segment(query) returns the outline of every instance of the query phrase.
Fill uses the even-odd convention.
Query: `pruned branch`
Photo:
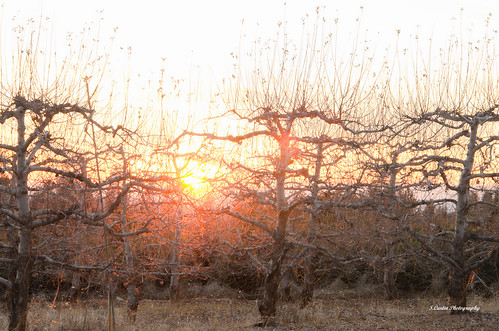
[[[105,270],[109,268],[111,264],[106,265],[90,266],[84,266],[74,265],[54,260],[48,256],[44,255],[37,255],[37,259],[43,260],[45,262],[50,264],[67,270],[76,271],[101,271]]]

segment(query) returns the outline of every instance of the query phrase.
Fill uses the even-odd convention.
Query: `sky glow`
[[[40,1],[22,0],[18,1],[3,1],[3,22],[8,23],[13,16],[19,17],[19,23],[30,17],[50,17],[54,22],[55,37],[60,40],[69,32],[78,32],[86,23],[98,21],[99,16],[103,18],[101,31],[104,35],[111,34],[113,27],[118,27],[117,46],[122,47],[131,46],[134,54],[134,67],[140,72],[154,72],[159,66],[163,57],[170,63],[167,68],[175,73],[185,75],[191,65],[208,66],[214,71],[223,69],[230,60],[229,53],[237,49],[241,32],[245,32],[251,40],[257,34],[265,38],[274,37],[278,21],[288,20],[290,34],[299,41],[301,31],[300,20],[307,14],[314,15],[316,6],[324,6],[322,10],[325,16],[332,18],[338,17],[343,31],[349,34],[355,26],[355,18],[361,15],[363,24],[370,32],[372,39],[376,41],[378,32],[383,40],[392,39],[399,28],[404,35],[413,34],[418,30],[422,37],[446,38],[452,29],[452,18],[459,18],[463,7],[463,20],[466,27],[482,30],[485,19],[489,13],[493,14],[493,25],[498,27],[499,5],[498,1],[431,1],[427,0],[417,1],[384,0],[370,1],[287,1],[285,6],[283,1],[140,1],[78,1],[50,0]]]
[[[221,78],[229,74],[233,60],[229,53],[237,51],[242,38],[249,43],[258,38],[268,39],[276,36],[278,22],[287,22],[286,30],[292,40],[300,40],[302,32],[302,19],[307,15],[314,16],[318,5],[323,16],[332,22],[337,18],[339,22],[339,36],[348,41],[355,31],[357,24],[356,19],[360,17],[361,25],[361,37],[371,42],[381,54],[386,47],[393,47],[396,39],[396,31],[401,30],[399,44],[409,43],[417,33],[423,41],[431,38],[434,46],[446,41],[451,33],[471,34],[479,38],[483,33],[486,19],[491,12],[490,25],[492,30],[499,29],[499,2],[491,0],[445,1],[426,0],[416,1],[385,0],[369,1],[285,1],[226,1],[217,0],[213,1],[108,1],[23,0],[19,1],[3,1],[2,14],[2,45],[4,49],[14,43],[12,39],[12,26],[23,23],[29,18],[49,17],[52,25],[52,38],[56,47],[63,47],[68,33],[78,33],[85,25],[98,26],[104,47],[117,26],[117,32],[111,62],[117,81],[122,80],[124,69],[129,70],[132,77],[140,75],[144,80],[158,80],[160,69],[165,68],[165,76],[187,80],[189,90],[204,89],[206,94],[215,92]],[[122,56],[130,46],[131,50],[130,60]]]

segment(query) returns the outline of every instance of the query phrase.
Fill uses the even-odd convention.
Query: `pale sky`
[[[314,16],[316,6],[323,6],[322,14],[332,21],[339,17],[340,30],[346,36],[352,33],[356,25],[355,18],[360,15],[363,6],[361,22],[366,36],[377,44],[391,44],[395,39],[395,30],[400,29],[402,38],[413,36],[417,31],[423,39],[432,37],[435,42],[444,41],[462,20],[465,30],[469,28],[476,33],[482,31],[486,17],[492,12],[491,27],[499,30],[499,0],[453,0],[449,1],[431,0],[388,0],[308,1],[288,0],[284,7],[284,1],[261,0],[253,1],[221,0],[178,1],[126,0],[117,1],[93,0],[80,1],[64,0],[4,0],[2,11],[2,28],[3,42],[8,41],[12,17],[16,17],[18,23],[30,17],[49,17],[53,23],[57,45],[63,44],[67,32],[79,32],[86,23],[99,21],[102,16],[101,30],[102,36],[111,36],[114,27],[118,27],[115,49],[132,47],[132,71],[145,75],[158,72],[162,62],[161,58],[166,58],[164,66],[169,76],[188,78],[190,68],[199,67],[205,80],[217,79],[229,72],[231,61],[230,53],[237,50],[241,34],[245,34],[248,42],[257,37],[272,38],[277,33],[277,22],[286,20],[291,38],[299,39],[301,31],[301,20],[307,13]]]
[[[283,1],[262,0],[252,1],[222,0],[179,1],[125,0],[118,1],[92,0],[81,1],[65,0],[17,0],[15,1],[3,1],[3,24],[10,24],[10,19],[14,16],[24,18],[46,16],[52,18],[59,40],[69,31],[78,32],[88,22],[96,21],[100,14],[104,19],[101,28],[103,35],[111,35],[113,27],[118,27],[118,46],[131,46],[138,70],[147,71],[155,71],[162,57],[166,58],[174,72],[181,72],[191,64],[211,67],[216,70],[223,69],[231,51],[237,50],[238,42],[242,30],[251,38],[257,33],[264,37],[272,37],[276,32],[277,22],[287,20],[291,31],[299,35],[300,19],[307,14],[314,14],[316,6],[325,5],[323,11],[326,17],[339,17],[342,30],[346,32],[354,28],[354,19],[360,15],[360,6],[364,7],[362,15],[363,26],[367,27],[376,41],[378,31],[384,40],[393,39],[395,29],[400,29],[407,34],[414,33],[419,24],[422,36],[446,37],[449,33],[452,17],[460,17],[460,8],[464,8],[463,19],[466,24],[481,27],[488,13],[499,16],[499,2],[492,0],[457,0],[446,1],[434,0],[406,1],[402,0],[296,1],[288,0],[285,7]],[[499,17],[493,17],[494,24],[499,28]],[[240,23],[244,18],[244,26]]]

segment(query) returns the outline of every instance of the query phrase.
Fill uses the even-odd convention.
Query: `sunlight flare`
[[[198,193],[204,192],[209,188],[210,184],[209,182],[213,180],[217,175],[219,168],[215,166],[208,163],[202,163],[195,161],[190,161],[185,167],[181,179],[181,181],[185,187],[190,189]]]

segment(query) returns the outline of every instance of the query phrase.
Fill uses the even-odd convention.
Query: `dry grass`
[[[435,330],[493,330],[499,325],[499,298],[484,300],[478,297],[470,297],[469,306],[477,305],[480,309],[480,313],[472,313],[461,316],[451,316],[447,311],[430,311],[429,306],[445,305],[445,298],[406,299],[389,302],[373,298],[324,298],[316,299],[313,304],[304,309],[299,309],[297,303],[286,303],[281,306],[276,322],[277,326],[269,329],[280,330]],[[138,330],[262,330],[253,326],[259,319],[256,301],[231,298],[197,298],[181,300],[177,302],[145,300],[141,302],[135,324],[126,324],[126,311],[123,303],[119,303],[116,312],[117,330],[129,331]],[[106,304],[100,300],[89,300],[75,305],[60,303],[54,308],[50,308],[50,302],[40,301],[32,301],[29,317],[30,330],[106,330]],[[7,329],[7,317],[4,311],[0,318],[0,329]]]

